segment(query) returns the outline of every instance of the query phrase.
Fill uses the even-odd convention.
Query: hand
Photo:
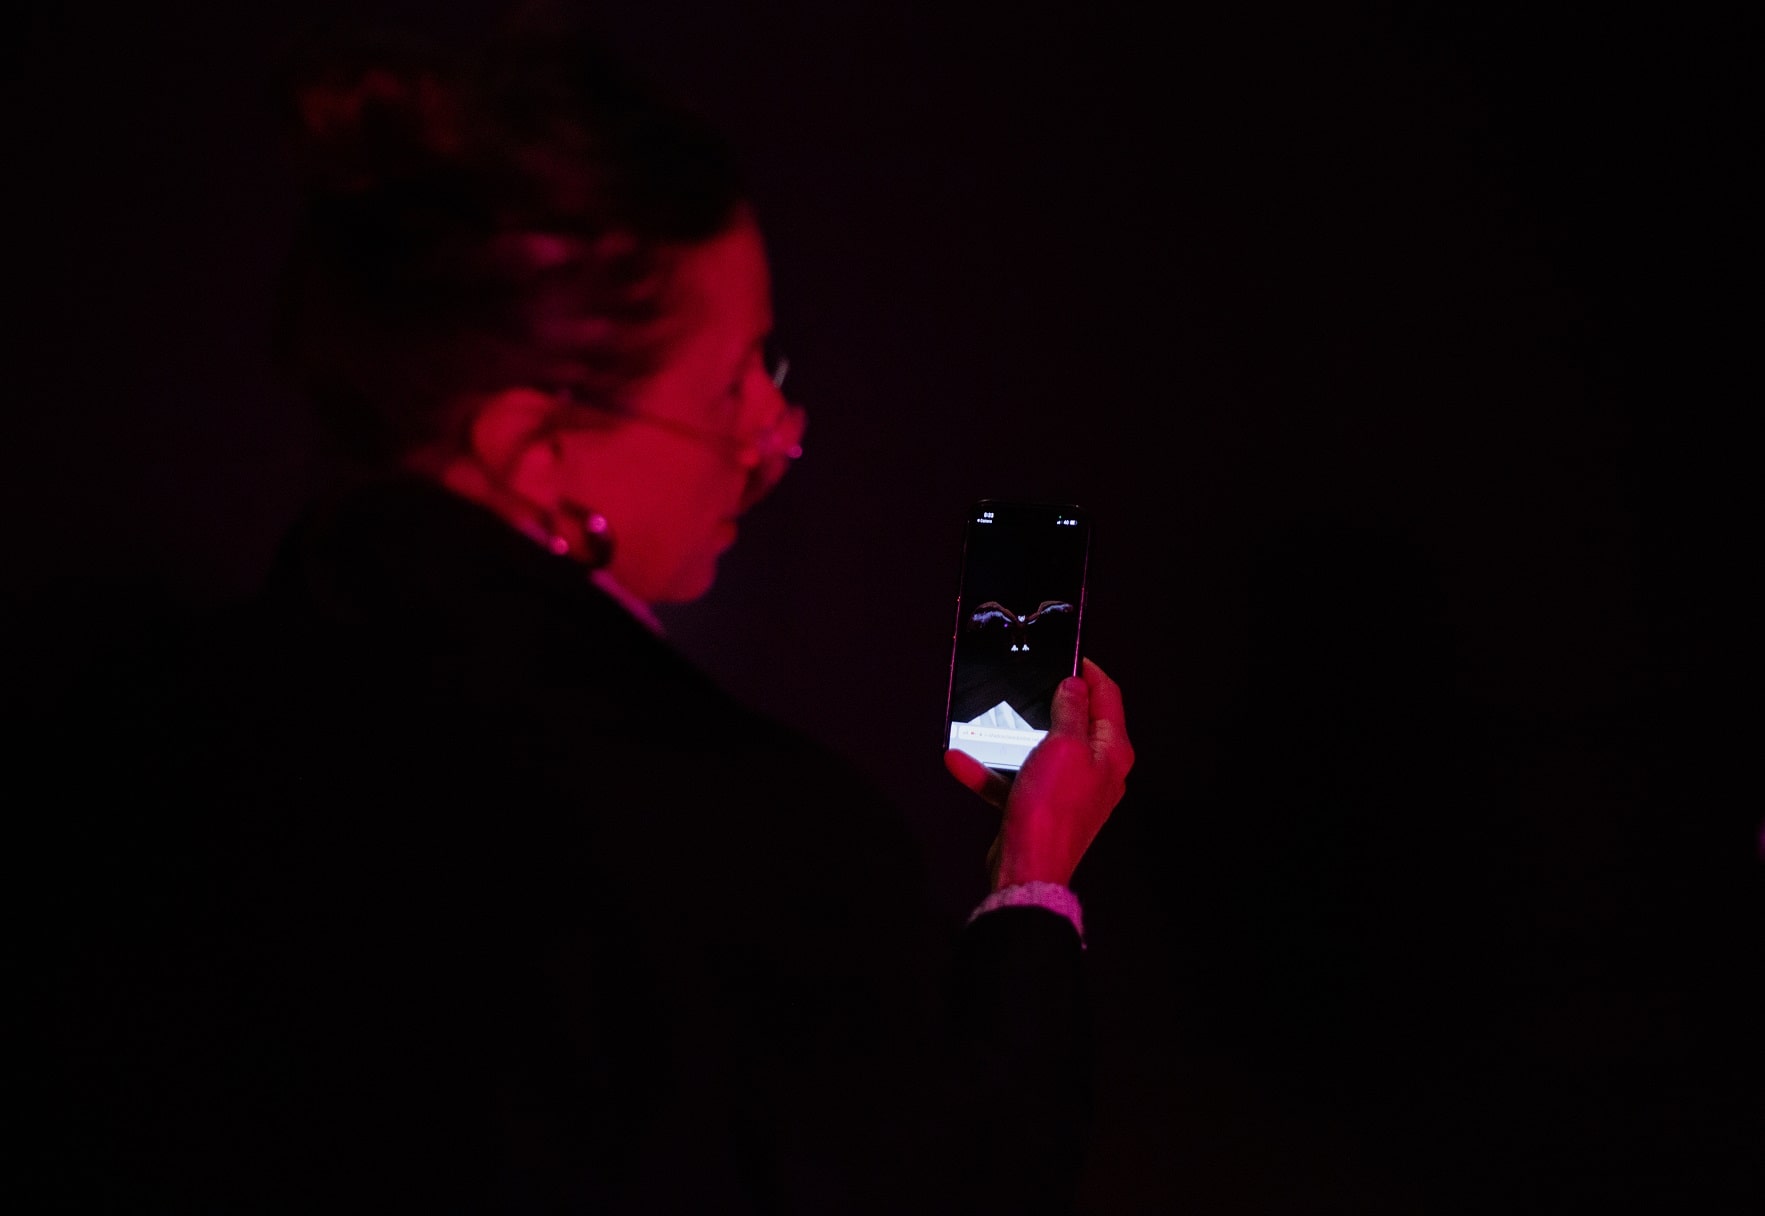
[[[1125,727],[1120,687],[1090,659],[1082,660],[1081,675],[1062,681],[1053,698],[1050,729],[1011,782],[966,753],[952,749],[945,752],[946,768],[963,784],[1004,812],[1002,827],[989,854],[993,890],[1024,882],[1039,881],[1067,884],[1086,850],[1125,792],[1125,780],[1135,758]]]

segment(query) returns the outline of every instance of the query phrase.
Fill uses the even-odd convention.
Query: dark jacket
[[[59,862],[88,872],[57,897],[71,905],[43,996],[49,1157],[76,1195],[105,1189],[130,1211],[900,1212],[1060,1210],[1070,1201],[1081,1151],[1086,1051],[1079,941],[1066,920],[1036,908],[988,913],[951,943],[932,920],[911,838],[868,783],[825,749],[740,705],[582,575],[477,507],[419,483],[374,486],[312,515],[288,541],[265,593],[134,683],[152,723],[131,749],[135,797],[104,781],[86,793],[93,823],[161,798],[179,826],[114,840],[104,828],[62,840]]]

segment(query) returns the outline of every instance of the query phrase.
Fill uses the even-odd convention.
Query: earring
[[[555,555],[571,557],[589,570],[598,570],[608,565],[613,557],[614,541],[608,520],[599,512],[573,502],[563,501],[547,518],[547,546]]]

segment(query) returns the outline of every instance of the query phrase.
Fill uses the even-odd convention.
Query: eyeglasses
[[[803,453],[801,441],[806,427],[806,414],[802,406],[786,401],[780,415],[765,429],[747,434],[733,434],[651,414],[629,413],[584,398],[572,385],[558,385],[550,390],[575,407],[613,415],[627,422],[642,423],[704,445],[750,473],[741,501],[743,511],[764,496]],[[790,366],[788,358],[769,344],[762,353],[762,365],[773,386],[781,391]]]

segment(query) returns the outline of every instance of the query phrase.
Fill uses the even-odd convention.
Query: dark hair
[[[582,26],[504,28],[468,50],[379,35],[329,40],[294,59],[285,87],[305,205],[285,270],[276,326],[277,362],[284,375],[309,396],[352,456],[381,461],[456,432],[463,422],[449,408],[469,393],[566,380],[580,392],[611,397],[659,359],[659,323],[670,253],[726,230],[744,195],[732,150],[707,123],[654,91]]]

